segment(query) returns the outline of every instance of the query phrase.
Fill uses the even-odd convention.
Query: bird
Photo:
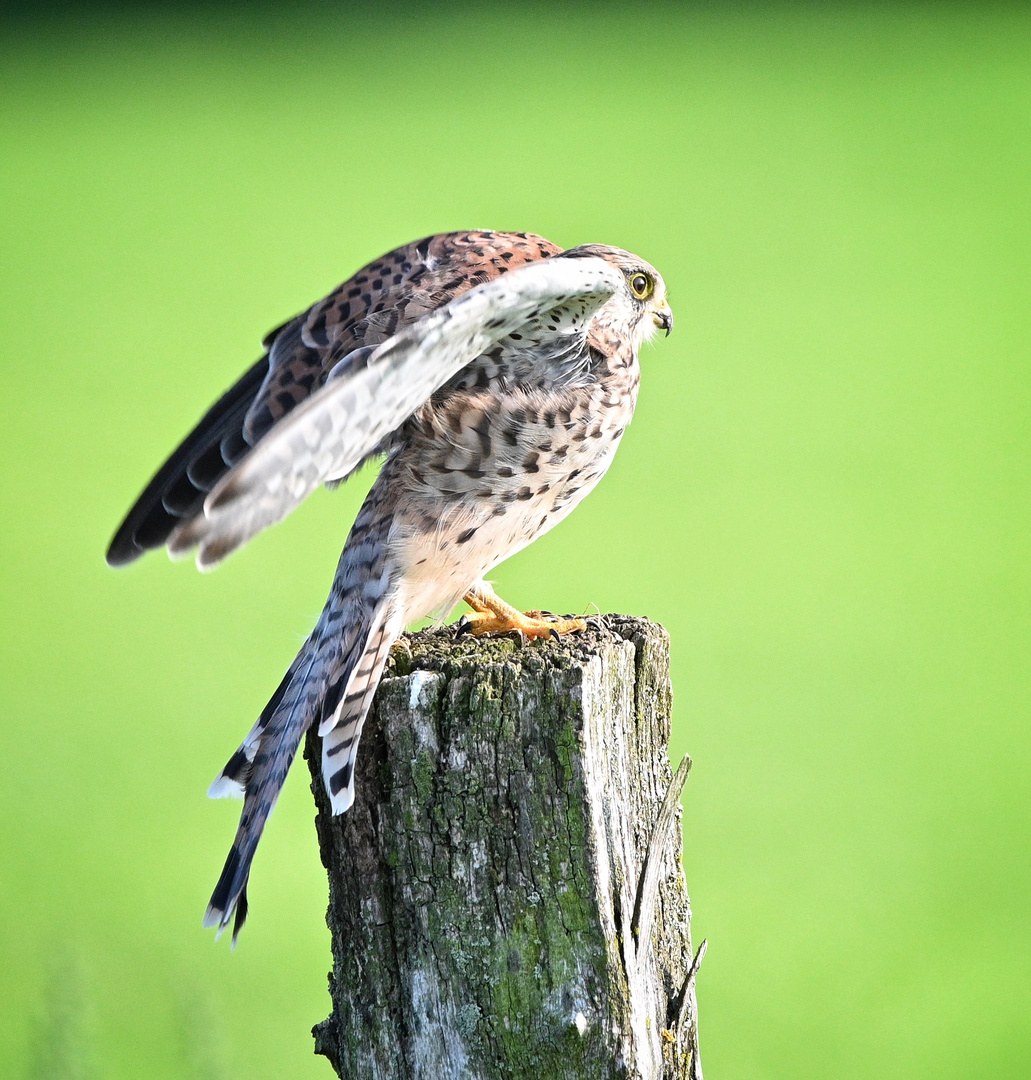
[[[498,597],[484,575],[566,517],[605,474],[634,412],[640,377],[638,349],[657,330],[671,331],[673,318],[662,277],[650,264],[621,248],[589,243],[565,250],[534,233],[476,230],[433,235],[389,251],[263,339],[264,354],[208,411],[144,489],[111,540],[106,561],[117,568],[162,545],[174,559],[194,552],[198,568],[207,571],[262,530],[282,519],[319,486],[342,483],[370,460],[383,463],[348,535],[324,610],[264,710],[210,787],[209,796],[243,798],[239,827],[203,919],[219,936],[233,920],[233,946],[248,915],[247,887],[254,853],[304,733],[315,723],[322,741],[322,776],[333,814],[343,814],[354,801],[354,767],[361,731],[393,644],[409,624],[429,616],[441,620],[464,598],[469,608],[457,629],[474,634],[516,632],[532,640],[584,630],[584,619],[520,611]]]

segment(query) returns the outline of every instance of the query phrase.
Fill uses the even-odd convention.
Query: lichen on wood
[[[646,620],[606,615],[584,633],[522,645],[511,638],[456,638],[453,628],[410,635],[395,646],[357,757],[357,802],[347,814],[333,819],[320,779],[318,735],[310,733],[306,747],[318,809],[317,831],[330,883],[329,923],[335,965],[329,980],[334,1012],[315,1029],[317,1052],[327,1055],[340,1077],[374,1080],[617,1080],[700,1080],[688,899],[681,866],[679,794],[688,766],[674,778],[667,755],[672,700],[666,631]]]

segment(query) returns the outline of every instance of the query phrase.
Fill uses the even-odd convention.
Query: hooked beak
[[[665,335],[668,337],[673,327],[673,314],[667,302],[663,301],[662,305],[654,311],[653,316],[657,325],[661,328],[665,330]]]

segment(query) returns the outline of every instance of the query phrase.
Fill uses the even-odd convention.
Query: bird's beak
[[[653,316],[658,326],[664,330],[668,337],[673,327],[673,314],[667,302],[665,300],[653,311]]]

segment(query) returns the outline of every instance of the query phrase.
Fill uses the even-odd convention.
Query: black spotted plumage
[[[404,326],[507,268],[557,253],[560,248],[530,234],[470,233],[435,235],[402,247],[363,268],[304,313],[286,321],[267,334],[262,343],[267,353],[210,409],[154,476],[119,527],[108,549],[107,562],[114,567],[130,563],[146,551],[164,545],[175,527],[200,513],[204,497],[240,458],[292,409],[324,384],[336,366],[357,350],[375,348]],[[470,255],[479,265],[469,267]]]
[[[234,940],[247,914],[247,884],[254,852],[304,732],[314,722],[323,741],[322,777],[335,813],[350,807],[360,735],[392,643],[410,621],[447,612],[463,596],[473,610],[463,620],[475,633],[514,629],[533,637],[582,628],[582,620],[523,615],[499,599],[482,579],[491,568],[564,518],[604,475],[633,412],[639,377],[638,346],[656,327],[673,325],[660,275],[639,258],[619,249],[590,245],[568,251],[529,233],[463,232],[427,237],[374,260],[324,299],[265,337],[266,354],[216,403],[148,485],[112,541],[107,560],[118,566],[163,543],[174,555],[196,550],[199,566],[210,566],[288,513],[318,485],[338,483],[373,455],[385,455],[385,463],[358,515],[341,554],[329,599],[314,629],[251,731],[212,786],[211,795],[243,794],[244,806],[235,840],[204,919],[222,931],[235,917]],[[652,284],[651,293],[638,297],[627,283],[634,274]]]

